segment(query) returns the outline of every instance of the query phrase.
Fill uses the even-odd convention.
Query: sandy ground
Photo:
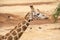
[[[22,36],[20,40],[60,40],[60,30],[56,29],[58,30],[54,30],[54,28],[59,28],[60,26],[57,25],[60,25],[60,23],[55,23],[57,24],[49,24],[37,25],[30,25],[27,29]],[[41,27],[41,29],[38,28]],[[33,29],[30,29],[31,28]],[[52,30],[51,31],[51,29],[52,29]]]
[[[26,6],[17,5],[15,6],[4,6],[0,7],[0,13],[4,13],[5,15],[5,13],[18,15],[22,17],[24,17],[29,11],[30,13],[30,9],[31,10],[29,6],[31,5],[26,5],[28,6],[24,5]],[[33,5],[36,11],[36,9],[39,9],[42,13],[50,15],[54,12],[54,10],[57,6],[59,2],[55,2],[57,3],[44,4],[38,5]]]
[[[47,24],[35,25],[30,25],[26,30],[19,40],[60,40],[60,29],[57,28],[60,28],[60,23],[54,23],[52,24]],[[12,27],[6,27],[0,28],[0,35],[4,35],[10,31],[10,30],[14,28],[14,26],[10,26]],[[55,29],[56,28],[58,29]]]

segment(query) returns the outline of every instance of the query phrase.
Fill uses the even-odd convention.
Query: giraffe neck
[[[7,40],[18,40],[24,32],[29,25],[29,22],[28,21],[24,21],[20,24],[19,22],[18,26],[17,26],[8,33],[5,35],[4,39]]]

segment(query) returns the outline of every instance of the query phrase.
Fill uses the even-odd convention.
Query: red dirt
[[[23,21],[23,18],[19,16],[11,14],[0,14],[0,27],[5,27],[14,26]],[[44,19],[42,20],[34,20],[30,22],[30,25],[36,25],[45,24],[49,24],[55,22],[51,19]],[[8,16],[12,16],[13,18],[14,19],[9,19]],[[59,22],[60,24],[60,19],[56,22]]]

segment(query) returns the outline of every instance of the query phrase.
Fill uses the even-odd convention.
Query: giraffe
[[[4,36],[0,35],[0,40],[19,40],[19,39],[22,35],[29,25],[29,22],[34,20],[31,20],[31,18],[32,16],[27,18],[26,20],[26,18],[27,14],[24,18],[24,22],[23,20],[21,24],[20,22],[17,26],[14,27],[16,28],[13,29],[5,35]],[[29,13],[28,12],[28,14],[29,14]]]
[[[0,35],[0,40],[19,40],[19,39],[22,35],[29,25],[29,22],[32,20],[28,20],[24,19],[25,20],[21,22],[23,23],[18,23],[17,27],[16,25],[15,28],[10,31],[10,32],[5,35],[4,36]]]
[[[37,9],[37,13],[35,10],[32,4],[30,7],[31,8],[31,12],[28,12],[25,17],[25,19],[29,19],[28,18],[31,20],[36,19],[48,19],[48,17],[43,14],[42,15],[42,11],[41,13],[39,9]]]

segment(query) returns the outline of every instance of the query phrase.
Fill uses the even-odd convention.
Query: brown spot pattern
[[[21,30],[21,28],[19,28],[18,27],[17,32],[20,32]]]
[[[18,34],[18,38],[20,38],[23,33],[24,32],[22,32]]]
[[[15,35],[14,40],[18,40],[18,37],[16,36]]]
[[[23,31],[25,31],[27,27],[26,26],[22,26]]]
[[[13,37],[14,36],[17,34],[14,30],[12,33]]]
[[[12,40],[14,38],[11,36],[9,36],[7,40]]]

